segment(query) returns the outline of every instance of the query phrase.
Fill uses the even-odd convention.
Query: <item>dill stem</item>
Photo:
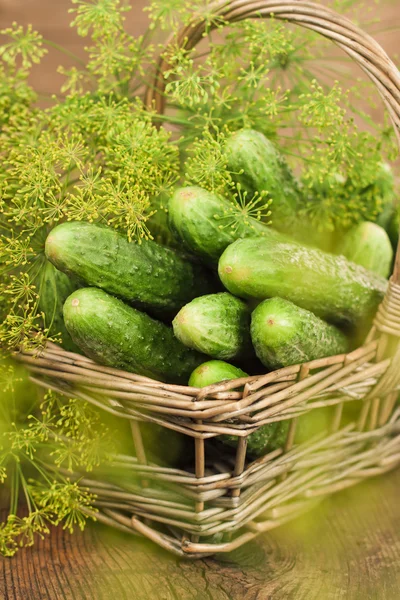
[[[36,457],[34,462],[28,455],[26,458],[28,462],[32,465],[45,480],[50,485],[52,484],[52,480],[48,477],[45,471],[41,468],[39,466],[40,462],[46,469],[48,465],[41,460]]]
[[[15,468],[12,475],[11,495],[10,504],[10,515],[15,515],[17,514],[19,494],[19,471],[17,467],[17,463],[15,460]]]
[[[35,509],[37,508],[31,495],[29,492],[27,485],[26,480],[24,476],[20,465],[18,463],[17,467],[19,472],[19,476],[24,493],[25,498],[27,503],[29,513],[33,512],[32,511],[32,505],[33,503]]]
[[[43,39],[43,43],[56,49],[62,53],[72,58],[86,69],[86,65],[85,61],[75,54],[57,43],[47,39]]]

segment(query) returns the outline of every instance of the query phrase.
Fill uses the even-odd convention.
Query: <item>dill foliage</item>
[[[99,2],[75,2],[73,23],[81,36],[91,35],[92,45],[87,48],[89,57],[84,69],[65,72],[67,81],[63,88],[66,95],[46,109],[38,108],[36,95],[27,82],[32,64],[37,63],[46,51],[40,35],[16,26],[2,32],[9,41],[0,49],[3,88],[0,94],[0,150],[2,161],[0,172],[0,344],[11,349],[25,344],[41,346],[48,333],[41,328],[42,316],[38,308],[43,272],[45,267],[44,242],[49,231],[60,221],[81,220],[102,222],[124,231],[131,241],[152,237],[146,223],[153,212],[151,199],[171,189],[179,174],[179,156],[177,147],[169,143],[170,135],[164,128],[157,130],[152,123],[152,117],[130,87],[141,84],[148,54],[142,39],[131,38],[123,29],[123,16],[126,9],[119,2],[103,0]],[[38,335],[30,336],[35,329]]]
[[[102,420],[100,414],[88,404],[74,399],[66,399],[51,391],[43,393],[29,383],[22,369],[2,359],[0,366],[0,494],[9,500],[9,516],[0,526],[0,555],[13,556],[19,547],[33,545],[36,536],[42,537],[49,532],[49,526],[62,523],[64,528],[72,533],[76,527],[83,529],[88,518],[95,518],[96,509],[92,506],[96,498],[80,482],[80,473],[88,472],[109,462],[114,449],[109,428]],[[24,499],[27,509],[19,516],[20,503]]]
[[[155,0],[147,7],[150,23],[147,33],[137,39],[128,33],[124,23],[129,3],[118,0],[72,0],[72,25],[87,41],[87,61],[70,69],[59,68],[65,78],[60,97],[54,97],[50,107],[41,109],[36,93],[28,84],[29,71],[50,50],[38,32],[15,25],[3,31],[4,43],[0,48],[0,153],[0,346],[11,349],[26,346],[42,347],[47,338],[59,341],[59,333],[44,320],[39,305],[46,264],[43,249],[47,234],[57,223],[67,220],[85,220],[108,224],[126,233],[132,242],[154,237],[169,241],[164,217],[165,199],[177,181],[201,186],[231,198],[233,223],[253,217],[274,223],[274,209],[266,189],[256,198],[244,198],[227,166],[224,145],[228,134],[243,128],[254,128],[278,143],[293,169],[300,173],[304,198],[299,217],[321,232],[349,227],[362,219],[375,220],[390,197],[393,181],[382,160],[393,144],[387,123],[380,126],[368,120],[368,128],[359,129],[352,106],[361,84],[344,89],[336,82],[329,85],[317,82],[337,67],[326,59],[326,43],[312,33],[276,21],[250,20],[227,26],[223,18],[213,15],[213,3],[206,0]],[[166,115],[156,115],[143,107],[142,88],[149,84],[158,55],[163,54],[169,65],[165,76]],[[177,31],[184,24],[202,17],[207,24],[203,45],[189,51],[172,43],[162,44],[162,38]],[[153,125],[161,120],[165,127]]]
[[[131,36],[125,22],[130,2],[123,0],[72,0],[71,24],[86,42],[87,61],[76,60],[75,67],[58,67],[65,80],[60,91],[45,108],[29,81],[31,70],[54,46],[35,31],[14,24],[1,32],[0,68],[0,347],[5,355],[20,348],[42,348],[47,339],[61,341],[60,333],[47,322],[39,307],[46,267],[44,243],[48,233],[59,221],[80,220],[107,224],[125,233],[133,243],[154,238],[173,244],[167,231],[165,201],[176,183],[196,184],[231,199],[231,207],[221,225],[234,229],[251,218],[274,223],[274,208],[266,189],[251,199],[235,182],[235,173],[229,172],[225,146],[228,135],[243,128],[257,129],[277,144],[300,179],[303,201],[299,217],[321,232],[341,230],[363,219],[375,220],[393,196],[392,174],[384,162],[393,157],[394,144],[389,123],[377,124],[355,106],[370,93],[367,83],[338,84],[337,80],[355,80],[345,61],[329,60],[326,43],[314,34],[277,21],[250,20],[228,26],[214,11],[212,0],[151,0],[147,8],[149,29],[142,37]],[[46,534],[50,525],[63,521],[65,527],[83,526],[95,500],[72,474],[97,468],[108,457],[109,439],[115,436],[102,425],[98,414],[82,402],[49,393],[38,401],[33,388],[14,389],[16,378],[12,366],[2,362],[0,374],[4,391],[0,399],[0,480],[10,488],[10,518],[0,526],[0,552],[11,556],[19,545],[32,544],[35,535]],[[165,73],[165,116],[144,108],[143,89],[154,82],[154,68],[161,54],[170,65]],[[173,43],[165,44],[182,26],[201,17],[206,23],[206,35],[198,48],[189,51]],[[21,490],[28,506],[28,517],[17,517],[18,499]],[[335,6],[344,12],[361,5],[353,0],[336,0]],[[28,399],[28,406],[16,410],[16,396]]]

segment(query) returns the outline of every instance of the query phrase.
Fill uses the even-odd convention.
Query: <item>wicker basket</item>
[[[400,385],[400,251],[386,297],[377,314],[373,328],[364,345],[352,353],[281,369],[266,375],[226,382],[201,389],[165,384],[147,378],[101,366],[82,356],[70,353],[50,343],[39,356],[27,352],[20,355],[39,385],[89,402],[130,422],[137,456],[116,456],[112,467],[115,473],[124,473],[124,488],[119,486],[115,477],[107,475],[81,481],[97,494],[98,519],[126,531],[143,535],[176,554],[194,558],[235,549],[258,535],[291,519],[325,496],[369,477],[384,473],[400,463],[400,408],[396,409]],[[271,17],[302,25],[334,41],[354,59],[375,83],[387,107],[400,143],[400,77],[397,69],[377,43],[346,19],[320,5],[303,1],[273,0],[222,0],[215,3],[215,13],[229,22],[250,18]],[[141,422],[154,423],[184,434],[194,440],[195,457],[192,469],[165,468],[148,461],[141,431]],[[290,422],[285,446],[253,462],[246,456],[247,436],[265,424],[284,420]],[[316,409],[330,406],[333,412],[329,430],[302,444],[294,444],[298,417]],[[154,84],[148,91],[147,102],[161,113],[164,109],[162,73],[169,67],[161,58]],[[202,38],[206,24],[199,18],[179,33],[178,43],[192,49]],[[209,451],[211,439],[222,434],[238,436],[237,453],[223,452],[217,457]],[[360,407],[356,419],[344,426],[342,417],[345,404],[356,401]]]

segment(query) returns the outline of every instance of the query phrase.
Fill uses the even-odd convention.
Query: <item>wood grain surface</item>
[[[38,543],[35,548],[22,550],[15,558],[0,561],[0,599],[6,600],[304,600],[398,600],[400,596],[400,470],[373,480],[329,498],[306,516],[270,533],[230,555],[193,562],[178,560],[144,540],[112,531],[100,525],[92,525],[84,532],[72,536],[58,528],[53,530],[50,537]]]
[[[21,551],[12,559],[0,559],[0,600],[232,600],[399,600],[400,593],[400,470],[380,479],[374,480],[330,498],[311,513],[228,556],[194,562],[182,561],[168,555],[144,540],[110,531],[101,525],[92,525],[84,532],[72,536],[58,528],[33,548]],[[24,24],[31,23],[48,39],[61,45],[79,56],[83,56],[85,42],[69,28],[67,11],[71,0],[0,0],[0,27],[7,27],[14,21]],[[57,51],[52,51],[32,74],[32,84],[44,96],[57,91],[63,79],[54,72],[59,63],[69,66],[74,63]],[[398,31],[390,31],[393,22],[399,20],[399,5],[395,2],[380,15],[382,25],[371,30],[392,56],[400,49]],[[141,11],[147,0],[132,0],[133,10],[128,17],[128,28],[133,33],[143,32],[147,18]]]

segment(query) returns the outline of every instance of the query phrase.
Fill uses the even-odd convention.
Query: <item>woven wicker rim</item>
[[[165,384],[140,376],[101,366],[85,357],[67,352],[51,343],[39,354],[23,352],[17,356],[34,374],[33,378],[39,385],[86,400],[111,413],[130,420],[137,458],[116,457],[129,473],[136,469],[144,479],[141,496],[104,482],[85,480],[89,488],[98,495],[99,520],[125,531],[141,533],[175,554],[196,557],[233,550],[263,532],[277,526],[305,510],[310,501],[391,469],[400,462],[400,410],[395,410],[400,386],[400,344],[394,354],[386,354],[392,340],[400,337],[400,251],[398,247],[393,275],[384,300],[377,313],[373,328],[364,345],[350,354],[327,358],[278,370],[273,373],[213,385],[202,389]],[[376,85],[388,110],[400,145],[400,76],[398,70],[377,42],[345,18],[320,5],[301,1],[221,0],[213,5],[214,14],[229,23],[249,18],[276,18],[309,28],[332,40],[356,61]],[[194,473],[164,468],[148,463],[139,425],[142,420],[161,425],[193,437],[195,444]],[[290,426],[285,447],[246,465],[247,436],[264,424],[278,420],[290,420]],[[293,446],[298,416],[317,408],[333,406],[334,416],[327,439],[306,445]],[[226,433],[238,436],[238,445],[234,465],[219,466],[216,473],[209,475],[205,467],[205,440]],[[148,480],[168,482],[178,486],[182,495],[191,498],[195,505],[190,513],[182,502],[166,508],[155,492],[151,499],[146,492]],[[160,57],[156,74],[146,94],[147,106],[161,113],[165,110],[165,73],[168,63]],[[170,42],[191,50],[202,39],[206,28],[205,20],[199,15]],[[215,516],[217,531],[239,532],[239,537],[227,543],[198,543],[211,510]],[[341,427],[343,405],[355,399],[364,401],[357,422],[350,427]],[[170,534],[160,532],[151,523],[163,523],[169,528]]]

